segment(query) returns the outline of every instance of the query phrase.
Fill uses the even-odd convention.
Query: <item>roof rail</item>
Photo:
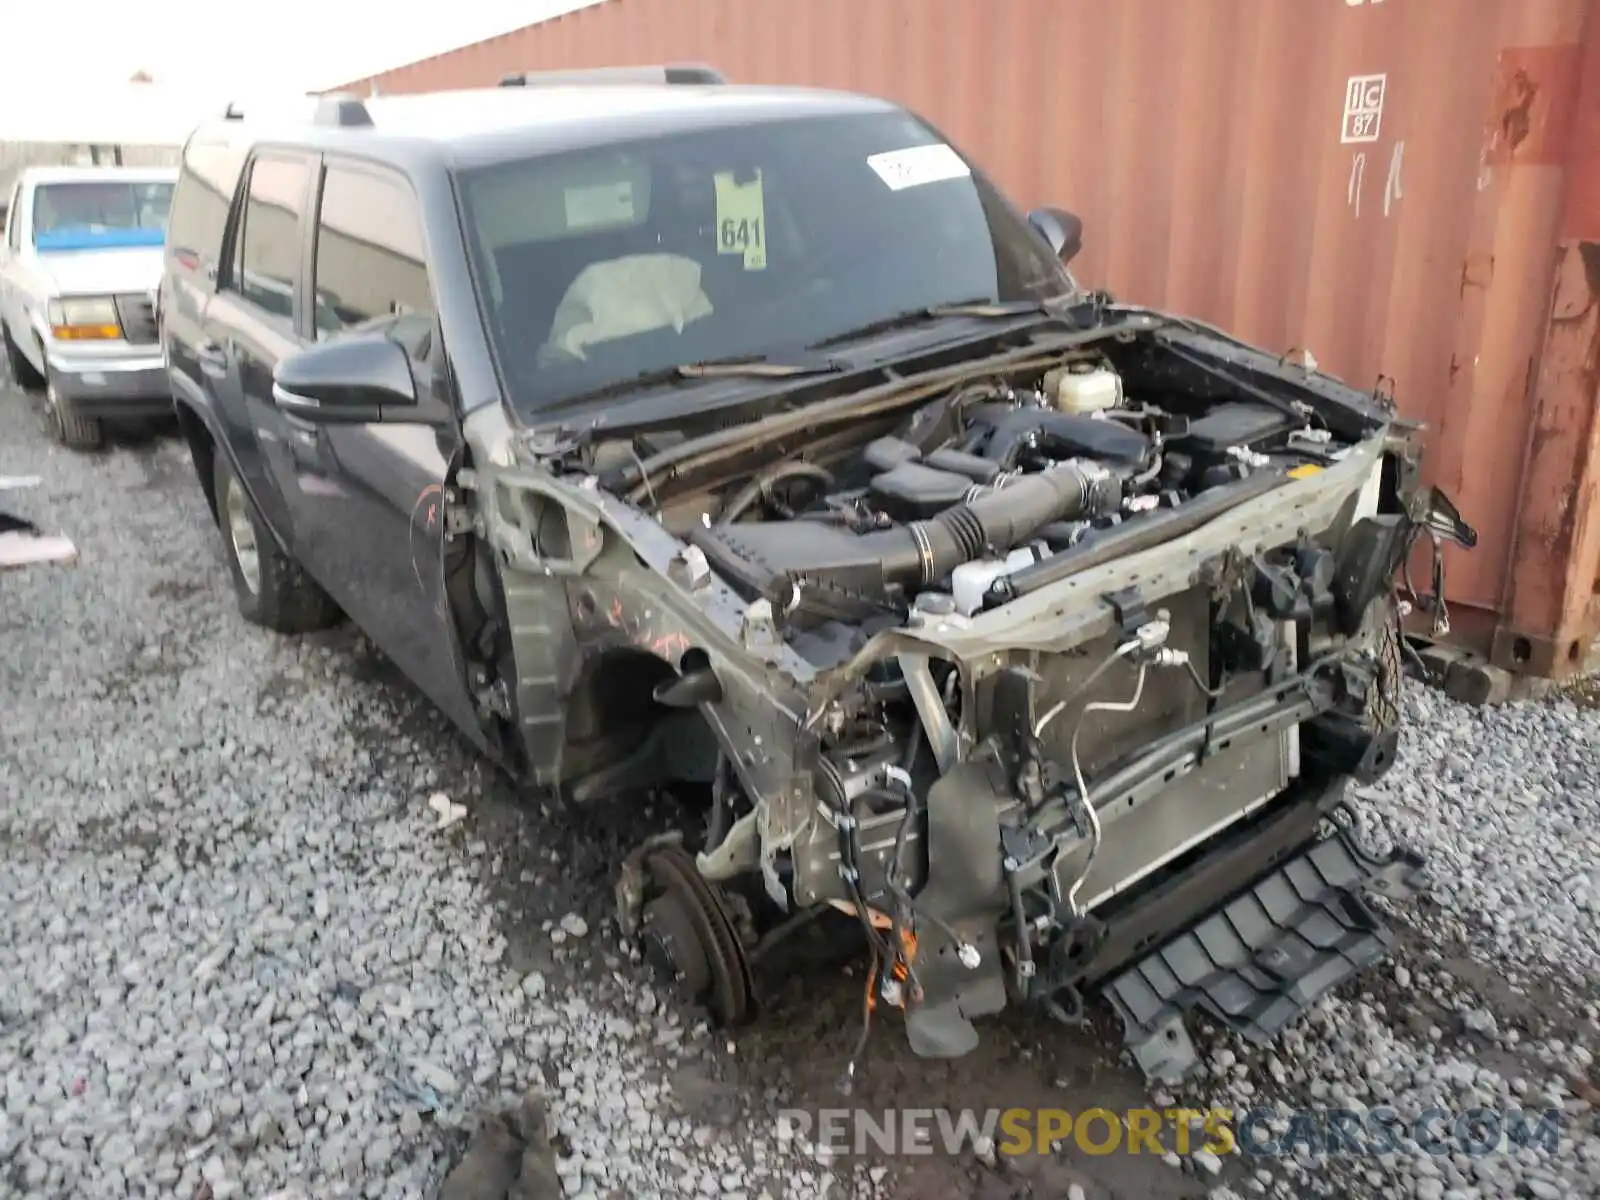
[[[585,69],[521,72],[507,74],[498,82],[501,87],[557,86],[650,83],[677,85],[720,85],[729,82],[722,73],[705,64],[664,64],[651,66],[622,66]]]
[[[314,115],[314,123],[319,125],[345,127],[367,127],[373,125],[373,120],[364,102],[358,97],[349,93],[329,93],[319,98]]]

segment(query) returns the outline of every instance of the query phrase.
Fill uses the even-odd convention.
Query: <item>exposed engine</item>
[[[1106,535],[1267,471],[1280,480],[1284,470],[1336,460],[1342,447],[1312,418],[1262,404],[1230,402],[1193,417],[1124,395],[1121,378],[1109,362],[1097,358],[1061,366],[1025,390],[1003,385],[972,388],[923,408],[893,435],[873,438],[859,453],[830,468],[808,461],[788,461],[756,478],[728,500],[718,517],[690,535],[714,569],[751,597],[766,596],[781,622],[811,632],[794,643],[809,659],[824,664],[863,626],[904,615],[916,603],[969,615],[1001,605],[1091,562]]]
[[[1389,622],[1389,581],[1413,544],[1409,524],[1364,525],[1371,537],[1345,534],[1379,509],[1385,469],[1372,424],[1356,422],[1339,437],[1312,406],[1285,396],[1132,386],[1107,357],[1091,354],[1027,380],[970,385],[927,402],[893,431],[872,430],[845,451],[777,464],[742,485],[687,538],[752,607],[769,606],[776,636],[821,673],[841,667],[884,631],[947,630],[914,650],[874,658],[863,683],[822,708],[810,780],[817,811],[828,815],[766,863],[767,893],[786,907],[824,904],[858,916],[874,950],[874,990],[905,1013],[912,1045],[921,1055],[959,1055],[976,1043],[971,1019],[1016,999],[1039,1003],[1066,1019],[1081,1009],[1080,989],[1139,950],[1108,940],[1104,915],[1136,891],[1148,900],[1196,847],[1294,795],[1295,829],[1337,800],[1339,778],[1379,774],[1393,757],[1395,662],[1379,662],[1374,622]],[[1280,486],[1335,468],[1360,448],[1316,537],[1291,523],[1249,552],[1208,553],[1158,581],[1124,568],[1141,550],[1170,549],[1187,533]],[[1009,644],[1010,619],[963,652],[960,630],[1035,593],[1060,605],[1063,653]],[[1184,1057],[1162,1031],[1166,1007],[1141,1013],[1139,996],[1115,995],[1140,1055]],[[722,811],[701,870],[713,876],[746,811]],[[1409,869],[1365,862],[1341,841],[1337,867],[1356,880]],[[1252,955],[1286,933],[1268,923],[1239,942],[1240,970]],[[1110,632],[1078,637],[1067,628],[1111,612]],[[1080,596],[1055,586],[1078,576],[1093,582]]]
[[[1344,783],[1388,770],[1398,742],[1398,577],[1422,535],[1463,545],[1476,537],[1441,496],[1416,484],[1413,434],[1385,407],[1335,381],[1293,377],[1272,360],[1188,331],[1159,335],[1105,333],[1045,356],[1017,347],[987,369],[960,362],[817,393],[745,425],[708,411],[692,433],[666,427],[596,445],[584,468],[599,494],[649,508],[651,528],[611,552],[620,583],[610,594],[585,581],[572,601],[580,636],[596,645],[671,646],[676,660],[630,716],[640,734],[634,778],[659,778],[693,750],[693,730],[713,733],[694,778],[710,780],[711,816],[698,854],[646,843],[619,883],[619,917],[726,1020],[748,1010],[744,949],[760,954],[746,914],[844,913],[859,924],[872,954],[867,1000],[901,1009],[916,1053],[956,1057],[978,1043],[973,1021],[1020,1000],[1074,1020],[1090,987],[1108,994],[1124,1019],[1130,1049],[1152,1075],[1193,1064],[1180,1016],[1198,1004],[1258,1041],[1383,947],[1360,891],[1416,886],[1414,859],[1370,860],[1347,836],[1323,833],[1342,809]],[[606,547],[575,523],[564,546]],[[1335,947],[1307,941],[1307,923],[1334,931]],[[554,545],[531,520],[519,532],[536,546]]]

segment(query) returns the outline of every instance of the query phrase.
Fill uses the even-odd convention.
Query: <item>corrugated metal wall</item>
[[[1362,386],[1390,380],[1403,412],[1430,423],[1429,476],[1453,493],[1483,535],[1477,552],[1449,557],[1449,592],[1459,633],[1505,664],[1550,674],[1581,654],[1575,643],[1595,626],[1600,553],[1595,410],[1600,345],[1567,338],[1569,363],[1553,377],[1540,376],[1545,343],[1600,305],[1600,216],[1600,140],[1580,132],[1584,46],[1600,47],[1600,17],[1585,31],[1590,0],[805,0],[613,0],[349,86],[391,93],[484,85],[515,69],[694,60],[712,62],[737,82],[801,83],[880,93],[918,110],[970,153],[1023,205],[1057,202],[1084,215],[1088,232],[1079,275],[1125,298],[1202,316],[1275,349],[1308,348],[1323,367]],[[1551,313],[1559,241],[1562,297]],[[1568,198],[1567,183],[1581,178],[1592,191]]]

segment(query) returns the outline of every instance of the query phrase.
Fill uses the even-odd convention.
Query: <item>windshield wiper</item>
[[[678,365],[669,372],[681,378],[706,378],[748,376],[781,378],[805,375],[835,373],[843,369],[841,364],[828,360],[810,363],[775,362],[763,355],[722,358]]]
[[[853,328],[808,345],[807,349],[820,349],[928,322],[954,317],[979,318],[1006,318],[1034,314],[1052,316],[1059,315],[1057,309],[1045,302],[1036,300],[992,301],[984,296],[954,303],[916,308]]]
[[[684,380],[745,377],[768,378],[786,378],[808,375],[836,373],[844,369],[841,364],[828,359],[807,363],[774,361],[764,355],[746,355],[691,362],[645,372],[566,397],[540,408],[542,413],[564,410],[634,391]]]

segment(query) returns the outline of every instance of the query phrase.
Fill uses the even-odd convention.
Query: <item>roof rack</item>
[[[343,127],[366,127],[374,125],[372,118],[362,99],[350,93],[330,93],[319,98],[314,115],[314,124]]]
[[[341,92],[315,96],[297,100],[297,106],[306,104],[308,100],[314,100],[312,119],[316,125],[340,127],[369,127],[374,124],[371,115],[362,99],[350,93]],[[229,103],[223,115],[225,121],[243,121],[246,116],[245,110],[237,100]],[[305,108],[298,107],[299,119],[304,119]]]
[[[570,70],[519,72],[507,74],[498,82],[500,87],[520,87],[655,83],[673,85],[720,85],[729,82],[721,72],[705,64],[664,64],[651,66],[625,66]]]

